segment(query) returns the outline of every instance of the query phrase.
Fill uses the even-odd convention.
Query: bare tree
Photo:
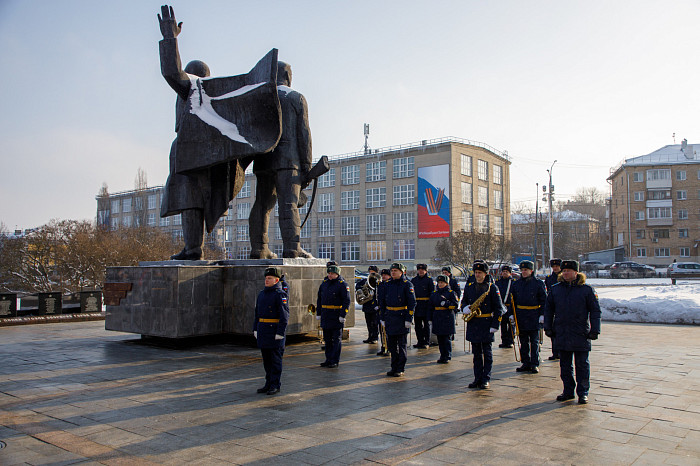
[[[139,227],[147,225],[147,200],[148,196],[147,173],[139,166],[135,180],[135,191],[133,197],[134,201],[133,209],[134,213],[133,218],[133,227]]]
[[[436,261],[449,264],[459,270],[464,274],[470,269],[475,260],[480,259],[492,262],[509,262],[513,251],[511,242],[506,238],[492,233],[483,233],[475,231],[457,231],[448,238],[440,240],[436,246],[435,253]]]

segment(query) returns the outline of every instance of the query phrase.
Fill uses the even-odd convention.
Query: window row
[[[649,190],[647,193],[648,200],[667,200],[672,199],[671,193],[671,189],[657,189],[653,190]],[[687,190],[676,190],[676,200],[688,200],[688,195]],[[634,201],[645,201],[645,191],[635,191],[634,194]],[[698,191],[698,199],[700,199],[700,191]]]
[[[651,169],[646,171],[646,181],[665,180],[672,180],[672,174],[671,169]],[[678,181],[685,181],[687,178],[687,174],[686,170],[675,170],[675,179]],[[633,182],[643,182],[645,177],[643,172],[633,172]],[[697,172],[697,179],[700,180],[700,169]]]
[[[132,210],[139,211],[143,210],[144,198],[143,196],[133,198],[129,197],[118,199],[112,199],[110,203],[111,211],[112,214],[116,214],[121,212],[128,213],[132,211]],[[148,211],[158,208],[157,201],[157,194],[152,194],[145,197]]]
[[[650,237],[655,239],[664,238],[670,238],[670,233],[669,229],[655,229],[650,232]],[[689,238],[689,228],[681,228],[677,230],[679,238]],[[635,235],[637,239],[646,239],[646,230],[642,229],[637,229]]]
[[[472,165],[472,156],[464,154],[460,154],[461,158],[461,162],[460,173],[465,176],[471,177],[473,176]],[[477,176],[479,180],[488,181],[489,177],[489,165],[487,161],[479,159],[477,161]],[[493,181],[494,184],[503,184],[503,167],[492,163]]]
[[[660,248],[654,248],[654,257],[670,257],[671,249],[662,247]],[[680,247],[678,256],[682,257],[690,257],[690,247]],[[636,248],[637,257],[649,257],[647,253],[647,248],[643,247]]]
[[[649,220],[660,219],[673,219],[672,211],[671,207],[651,207],[646,209],[646,215]],[[687,220],[689,215],[687,209],[677,209],[677,218],[680,220]],[[645,221],[645,211],[635,211],[635,220],[640,221]]]
[[[500,216],[494,216],[491,218],[492,224],[489,223],[489,214],[478,214],[477,221],[478,219],[477,231],[480,233],[487,233],[491,232],[496,235],[500,236],[504,235],[504,218]],[[466,232],[473,232],[473,213],[470,211],[462,211],[462,230]]]

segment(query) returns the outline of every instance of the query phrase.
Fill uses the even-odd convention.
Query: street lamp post
[[[552,183],[552,175],[553,167],[557,160],[555,160],[547,171],[549,175],[549,191],[550,192],[546,193],[548,198],[549,218],[549,257],[550,261],[554,256],[553,251],[553,197],[554,187]]]

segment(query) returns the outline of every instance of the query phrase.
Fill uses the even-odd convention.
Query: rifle
[[[303,185],[307,186],[313,181],[312,197],[305,217],[301,224],[300,229],[304,226],[311,212],[315,199],[317,191],[318,178],[330,170],[328,159],[325,155],[305,174],[304,178]]]

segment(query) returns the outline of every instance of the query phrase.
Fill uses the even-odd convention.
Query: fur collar
[[[571,284],[571,285],[578,286],[584,285],[586,281],[586,276],[585,274],[581,272],[577,272],[577,274],[576,278]],[[560,273],[558,277],[558,282],[562,283],[567,284],[563,278],[563,274]]]

